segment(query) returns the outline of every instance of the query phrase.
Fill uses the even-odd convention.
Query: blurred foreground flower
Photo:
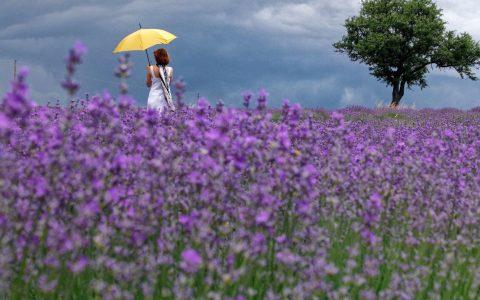
[[[181,256],[182,260],[181,263],[181,267],[185,272],[189,273],[193,273],[197,272],[200,267],[202,263],[202,261],[201,257],[196,250],[192,249],[187,249],[182,252]]]
[[[119,64],[116,69],[114,73],[116,77],[120,79],[120,83],[119,87],[121,96],[122,95],[124,95],[128,94],[128,86],[126,82],[126,80],[130,75],[133,64],[129,61],[129,57],[130,57],[129,53],[127,53],[118,57]]]
[[[88,51],[87,47],[80,41],[76,41],[73,47],[69,52],[69,56],[65,59],[66,63],[66,71],[67,71],[65,79],[63,80],[61,84],[64,89],[66,89],[70,96],[74,96],[80,87],[78,83],[74,81],[73,77],[76,70],[76,66],[82,63],[82,58]]]

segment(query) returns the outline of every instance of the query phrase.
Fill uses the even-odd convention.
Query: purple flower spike
[[[77,261],[72,264],[71,263],[70,269],[72,272],[73,273],[80,273],[84,271],[88,264],[88,260],[86,257],[82,256]]]
[[[118,58],[119,64],[115,70],[114,73],[116,77],[120,79],[120,83],[119,87],[121,96],[122,95],[124,95],[128,94],[128,86],[126,82],[126,79],[131,76],[130,75],[133,65],[129,60],[130,55],[127,53],[123,55],[122,55]]]
[[[370,197],[368,201],[366,202],[365,207],[363,214],[364,224],[364,228],[361,233],[361,234],[364,239],[368,244],[373,245],[377,242],[378,238],[375,235],[372,230],[379,224],[382,210],[382,197],[377,193],[373,193]]]
[[[0,130],[8,129],[11,125],[10,120],[3,112],[0,112]]]
[[[253,97],[253,93],[251,91],[247,91],[243,93],[242,94],[243,100],[243,104],[246,109],[248,109],[252,98]]]
[[[186,84],[183,78],[180,77],[180,78],[176,80],[175,79],[173,84],[175,92],[175,96],[178,107],[182,108],[185,104],[184,105],[184,100],[186,89]]]
[[[268,222],[270,217],[270,212],[266,211],[261,211],[256,217],[255,219],[256,223],[260,225],[260,224],[264,224]]]
[[[196,250],[192,249],[187,249],[182,252],[181,256],[182,260],[181,263],[181,267],[185,272],[190,273],[196,273],[199,269],[202,263],[202,259],[201,257]]]
[[[80,62],[81,64],[81,60],[84,55],[88,53],[88,49],[84,43],[78,40],[74,43],[73,50],[74,54],[77,59],[78,57],[78,62]]]
[[[65,79],[61,82],[61,86],[66,89],[70,96],[75,95],[79,88],[79,84],[74,81],[73,76],[76,70],[77,65],[81,64],[83,57],[88,51],[85,45],[80,41],[76,41],[73,47],[69,50],[69,55],[66,59],[66,67],[67,73]]]
[[[210,104],[206,98],[203,97],[198,100],[198,104],[197,104],[199,109],[206,109],[211,106],[210,105]]]
[[[27,97],[28,91],[28,87],[26,83],[26,79],[29,73],[28,68],[22,67],[19,71],[16,79],[11,83],[11,91],[6,94],[1,105],[0,120],[0,127],[7,130],[13,123],[17,122],[22,127],[26,127],[28,123],[30,114],[35,104]]]
[[[257,110],[262,111],[266,109],[268,95],[269,95],[265,89],[261,89],[259,92],[257,99]]]

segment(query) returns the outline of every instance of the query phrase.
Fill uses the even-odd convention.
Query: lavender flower
[[[182,252],[181,257],[182,258],[181,267],[185,272],[189,273],[193,273],[197,272],[200,267],[202,263],[202,259],[201,257],[196,250],[192,249],[187,249]]]
[[[268,96],[268,94],[265,89],[261,89],[258,94],[257,101],[257,110],[262,111],[266,109],[266,105]]]
[[[253,98],[253,93],[249,91],[247,91],[242,94],[243,98],[243,104],[246,109],[248,109],[251,101],[252,96]]]
[[[34,106],[33,102],[28,98],[28,86],[26,83],[26,79],[28,75],[29,71],[26,67],[20,69],[16,79],[11,83],[11,91],[6,94],[1,105],[0,118],[0,123],[2,128],[8,131],[14,122],[17,122],[22,127],[28,126],[27,125],[30,113]]]
[[[223,102],[224,101],[219,100],[216,105],[216,110],[218,113],[222,113],[224,109],[224,105],[225,106]]]
[[[129,60],[129,55],[128,53],[123,55],[118,58],[119,64],[116,69],[114,73],[116,77],[120,79],[120,83],[119,87],[121,96],[122,95],[124,95],[128,94],[128,86],[126,82],[126,79],[131,76],[130,75],[133,65]]]
[[[73,76],[76,70],[76,66],[82,63],[83,56],[89,51],[84,44],[80,41],[76,41],[72,49],[70,49],[69,55],[66,59],[66,67],[67,73],[65,78],[61,85],[65,89],[66,89],[70,96],[74,96],[79,88],[79,84],[74,81]]]
[[[180,77],[180,78],[176,80],[175,79],[173,84],[175,92],[175,99],[177,104],[180,108],[184,106],[184,97],[186,90],[186,84],[183,78]]]
[[[382,208],[381,196],[377,193],[373,193],[370,197],[366,203],[365,208],[363,214],[364,227],[361,233],[362,237],[366,240],[366,242],[372,245],[377,242],[377,238],[372,231],[377,225],[380,221],[380,215]]]
[[[77,274],[75,273],[80,273],[83,271],[84,271],[88,264],[88,260],[85,256],[81,257],[75,262],[71,264],[70,269],[72,273]]]

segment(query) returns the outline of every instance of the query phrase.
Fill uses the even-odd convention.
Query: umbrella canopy
[[[168,44],[176,38],[176,36],[164,30],[158,29],[140,29],[122,39],[113,52],[113,53],[117,53],[127,51],[141,51],[146,50],[151,47],[160,44]]]

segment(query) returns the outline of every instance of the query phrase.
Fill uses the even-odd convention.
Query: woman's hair
[[[154,54],[157,65],[167,66],[168,65],[170,60],[169,57],[168,52],[163,48],[154,51]]]

